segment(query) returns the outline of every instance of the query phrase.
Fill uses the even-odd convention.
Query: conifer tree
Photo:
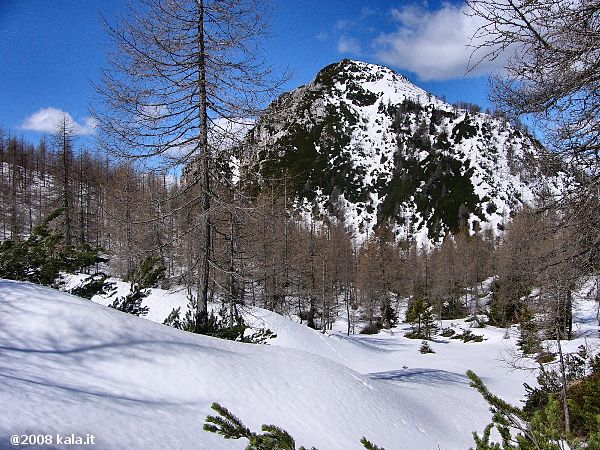
[[[567,428],[561,402],[552,392],[547,398],[545,403],[537,405],[533,410],[525,408],[521,409],[510,404],[490,392],[478,376],[471,371],[467,371],[467,376],[471,379],[470,386],[477,389],[490,406],[490,410],[493,414],[492,421],[485,429],[481,436],[475,431],[473,435],[476,445],[476,450],[511,450],[515,449],[532,450],[563,450],[568,443],[569,448],[595,448],[600,440],[600,417],[598,403],[590,397],[586,399],[580,398],[571,400],[572,405],[588,411],[590,420],[584,428],[582,435],[578,436]],[[599,390],[600,377],[593,375],[581,378],[577,387],[581,386],[590,393]],[[501,442],[491,442],[491,431],[495,427],[500,434]],[[529,395],[533,391],[529,388]]]
[[[376,445],[369,441],[366,437],[362,437],[360,441],[360,442],[366,450],[386,450],[382,447],[380,447]]]
[[[433,312],[433,306],[420,297],[412,300],[407,310],[406,317],[406,321],[412,325],[412,331],[406,335],[408,337],[418,339],[425,339],[429,340],[437,332],[437,326],[435,322],[436,318]]]
[[[520,336],[518,344],[524,354],[530,354],[538,352],[540,349],[540,338],[538,334],[538,327],[534,316],[530,308],[526,307],[521,310],[519,323],[520,327]]]
[[[146,306],[142,306],[142,302],[150,293],[149,288],[158,286],[158,281],[164,277],[165,268],[161,261],[157,258],[152,256],[147,256],[141,263],[137,271],[130,275],[131,286],[129,294],[122,298],[115,300],[109,307],[138,316],[147,314],[150,309]]]
[[[240,420],[227,409],[217,403],[212,403],[211,408],[219,415],[208,415],[205,420],[204,429],[206,431],[222,435],[226,439],[235,439],[246,438],[249,442],[245,450],[296,450],[295,441],[289,433],[281,428],[274,425],[262,425],[261,430],[264,432],[261,434],[250,431]],[[298,450],[307,450],[302,445]],[[313,447],[311,450],[318,450]]]
[[[54,285],[58,280],[61,271],[74,273],[92,265],[107,261],[99,255],[101,249],[86,245],[74,246],[66,244],[64,235],[52,227],[52,223],[64,214],[64,209],[57,209],[51,214],[39,225],[34,228],[28,238],[19,242],[8,240],[0,243],[0,277],[46,285]]]

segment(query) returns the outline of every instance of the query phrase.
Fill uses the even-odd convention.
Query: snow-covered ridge
[[[410,82],[406,77],[393,71],[387,67],[354,60],[347,60],[340,62],[341,68],[339,71],[340,79],[345,81],[338,81],[335,88],[342,92],[352,88],[348,86],[349,79],[353,83],[358,83],[363,89],[379,96],[381,103],[401,103],[403,100],[408,99],[424,105],[431,105],[442,108],[451,108],[451,106],[419,87]]]
[[[326,67],[319,72],[314,81],[282,96],[274,102],[247,139],[251,166],[266,178],[278,176],[286,170],[296,182],[297,205],[315,206],[325,214],[340,216],[357,236],[363,236],[377,225],[391,219],[398,237],[418,238],[422,242],[437,240],[448,231],[456,231],[459,222],[465,222],[471,231],[482,226],[497,232],[516,210],[526,204],[531,205],[539,193],[557,194],[566,180],[558,162],[551,171],[546,168],[545,159],[553,159],[534,138],[510,125],[504,118],[454,107],[429,94],[389,68],[361,62],[346,60]]]

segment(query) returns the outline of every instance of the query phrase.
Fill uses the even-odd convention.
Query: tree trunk
[[[18,188],[19,170],[16,159],[16,140],[9,140],[9,159],[12,154],[12,160],[11,164],[12,168],[11,191],[11,212],[10,223],[11,239],[15,241],[20,241],[20,236],[18,222],[18,207],[17,196]]]
[[[87,186],[87,189],[83,180],[84,176],[84,167],[83,154],[80,155],[79,174],[79,184],[78,188],[79,192],[79,228],[80,234],[79,239],[81,244],[85,243],[86,239],[86,220],[85,214],[86,210],[85,195],[86,189],[89,190],[90,186]]]
[[[199,77],[198,81],[199,103],[198,107],[199,121],[199,170],[198,179],[201,192],[201,206],[199,234],[200,245],[198,282],[197,303],[195,322],[195,330],[198,334],[205,329],[208,323],[209,260],[210,258],[211,236],[210,205],[210,168],[209,164],[210,158],[208,143],[207,85],[206,80],[205,44],[204,27],[204,0],[197,0],[198,21],[197,28],[198,66]]]
[[[350,312],[350,296],[348,283],[347,281],[345,287],[344,292],[344,296],[346,309],[347,319],[347,336],[351,335],[350,334],[351,327]]]
[[[569,341],[573,338],[572,321],[573,323],[572,316],[572,293],[575,287],[572,283],[568,288],[566,295],[565,314],[565,321],[566,337]]]
[[[322,262],[322,284],[321,288],[322,300],[322,332],[325,333],[327,325],[327,321],[328,315],[326,312],[327,311],[326,298],[325,286],[326,276],[325,259],[323,257]]]
[[[65,233],[66,245],[70,246],[72,243],[72,237],[71,216],[69,192],[69,182],[70,178],[69,169],[70,164],[69,157],[70,145],[67,126],[66,116],[63,116],[63,122],[61,127],[62,137],[62,147],[63,181],[63,205],[65,217],[64,216],[65,226]]]
[[[556,335],[557,347],[559,355],[560,367],[561,384],[562,398],[562,402],[564,417],[565,431],[567,435],[570,433],[570,418],[567,399],[567,384],[564,357],[561,344],[560,330],[556,329]]]
[[[235,268],[235,244],[234,240],[235,230],[235,220],[233,212],[230,212],[230,236],[229,257],[230,261],[229,268],[229,277],[228,275],[229,283],[229,326],[232,327],[234,326],[235,301],[236,301],[235,276],[234,272]]]

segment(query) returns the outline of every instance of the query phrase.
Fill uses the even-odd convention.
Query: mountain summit
[[[251,151],[251,170],[265,180],[285,176],[288,190],[294,192],[297,208],[341,219],[357,237],[364,236],[378,226],[389,225],[399,238],[417,239],[421,242],[435,242],[447,233],[465,229],[501,229],[514,210],[531,203],[544,192],[554,192],[563,179],[548,153],[532,136],[508,123],[504,117],[481,113],[475,105],[452,106],[413,84],[389,68],[357,61],[344,60],[323,68],[312,82],[280,96],[247,136],[246,142]]]

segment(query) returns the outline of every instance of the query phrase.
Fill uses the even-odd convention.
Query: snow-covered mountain
[[[534,138],[509,124],[505,118],[478,112],[477,108],[461,109],[448,104],[409,82],[406,78],[385,67],[351,60],[345,60],[323,68],[312,82],[283,95],[275,101],[247,137],[246,142],[249,149],[251,173],[259,173],[263,181],[269,178],[286,176],[286,182],[296,196],[298,206],[306,211],[316,207],[322,213],[342,219],[360,237],[379,224],[390,223],[399,237],[417,237],[420,241],[436,240],[447,232],[467,226],[472,230],[480,226],[497,230],[522,204],[531,204],[539,193],[556,191],[563,181],[557,164]]]

